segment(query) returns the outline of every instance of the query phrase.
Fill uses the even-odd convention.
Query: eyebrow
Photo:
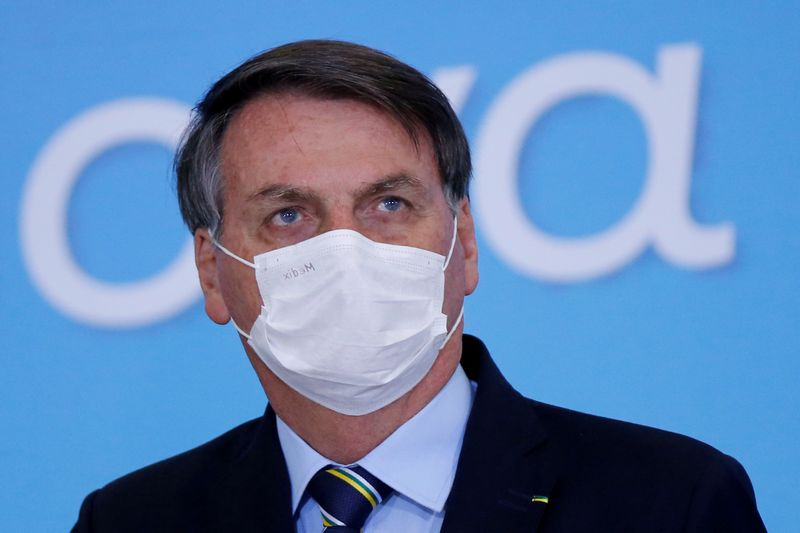
[[[361,197],[380,194],[406,188],[426,190],[422,180],[413,176],[402,174],[398,174],[385,177],[358,190],[356,196]]]
[[[426,189],[422,181],[418,178],[404,174],[398,174],[389,176],[368,184],[356,191],[354,196],[360,198],[389,192],[407,188],[422,190]],[[319,200],[319,195],[307,189],[283,184],[273,184],[257,191],[250,196],[250,200],[268,199],[296,203],[310,202]]]
[[[306,202],[317,199],[318,195],[306,189],[280,184],[274,184],[261,189],[250,196],[251,200],[263,199],[265,198],[289,202]]]

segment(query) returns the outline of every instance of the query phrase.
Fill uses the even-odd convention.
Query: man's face
[[[378,242],[412,246],[447,255],[453,232],[453,215],[447,204],[432,147],[427,135],[420,135],[418,148],[401,125],[388,115],[362,103],[348,100],[325,100],[296,95],[282,94],[263,96],[246,104],[229,126],[224,137],[221,154],[221,167],[224,178],[224,232],[220,239],[224,246],[245,259],[336,229],[352,229]],[[196,237],[199,265],[209,317],[221,324],[231,318],[247,332],[260,313],[261,301],[253,270],[214,251],[202,229]],[[459,236],[446,275],[444,310],[451,326],[461,307],[465,295],[473,291],[477,281],[475,243],[468,203],[464,200],[458,208]]]

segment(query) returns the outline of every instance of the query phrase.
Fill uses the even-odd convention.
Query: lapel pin
[[[549,500],[548,496],[542,495],[533,495],[531,499],[531,502],[535,503],[539,503],[548,504]]]

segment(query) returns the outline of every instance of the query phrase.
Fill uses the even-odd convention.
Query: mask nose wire
[[[444,264],[442,270],[446,270],[452,257],[453,251],[457,236],[457,215],[454,215],[454,225],[453,234],[449,250]]]

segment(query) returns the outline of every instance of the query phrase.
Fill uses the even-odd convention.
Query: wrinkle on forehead
[[[235,112],[226,129],[223,139],[223,145],[228,136],[228,132],[235,127],[239,128],[244,127],[248,129],[254,125],[248,123],[252,121],[251,115],[254,107],[267,102],[274,102],[280,111],[283,119],[279,122],[286,126],[287,133],[294,138],[292,134],[295,128],[294,121],[290,119],[289,114],[286,109],[287,104],[300,101],[321,102],[335,102],[350,106],[356,109],[369,109],[399,126],[405,131],[407,139],[411,141],[415,151],[420,156],[421,145],[427,142],[433,148],[432,140],[426,130],[420,125],[401,116],[370,102],[366,102],[355,98],[325,95],[319,96],[312,93],[294,89],[281,89],[267,92],[251,99]],[[295,139],[298,150],[302,153],[303,149]],[[274,125],[280,123],[275,120]]]
[[[301,199],[307,193],[299,189],[328,170],[348,164],[346,159],[336,160],[337,149],[341,148],[342,154],[351,153],[349,157],[359,159],[359,154],[352,155],[353,146],[363,147],[365,158],[369,159],[376,149],[385,151],[388,162],[397,158],[398,148],[414,155],[416,160],[427,159],[431,175],[439,186],[443,186],[434,152],[427,136],[423,145],[418,144],[392,115],[371,105],[352,99],[326,99],[291,93],[279,93],[259,96],[245,105],[232,120],[223,139],[220,162],[224,179],[247,197],[264,195],[266,188],[270,198],[279,194],[286,199],[291,196]],[[387,165],[378,164],[373,175],[363,175],[363,184],[377,190],[388,191],[401,185],[419,187],[422,176],[414,176],[413,166],[399,165],[392,169]],[[332,163],[330,167],[316,165],[317,161],[328,159]]]

